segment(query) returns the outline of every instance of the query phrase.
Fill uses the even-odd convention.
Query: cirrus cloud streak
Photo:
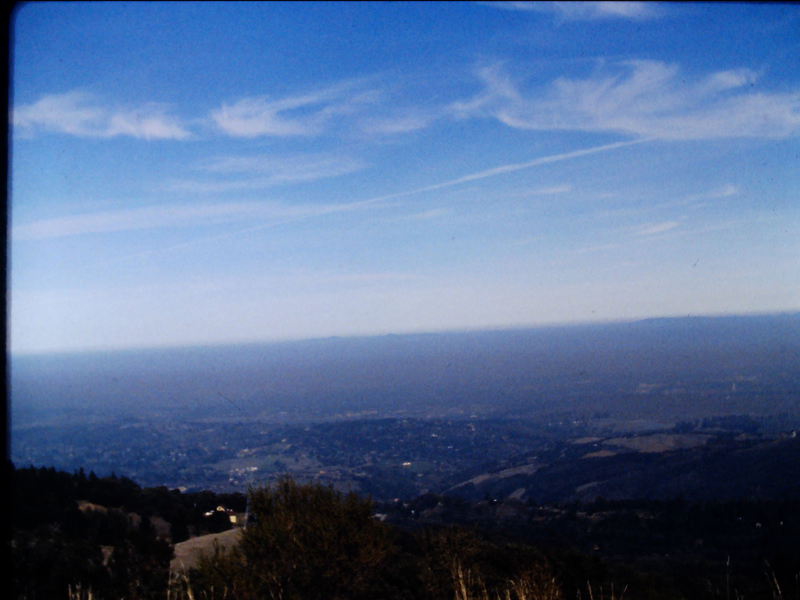
[[[150,229],[209,226],[257,219],[265,221],[293,220],[348,210],[349,205],[292,205],[270,202],[232,202],[189,205],[165,205],[89,213],[45,219],[14,227],[12,231],[12,238],[16,240],[41,240],[91,234],[98,234]]]
[[[170,190],[197,193],[221,193],[231,191],[254,190],[280,185],[307,182],[349,174],[364,169],[368,164],[358,158],[320,153],[285,155],[253,155],[223,156],[210,159],[199,164],[194,168],[215,179],[202,179],[180,180],[168,186]]]

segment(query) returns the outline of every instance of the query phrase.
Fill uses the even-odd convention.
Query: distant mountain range
[[[673,420],[719,414],[770,414],[800,411],[800,313],[756,316],[662,318],[623,323],[591,324],[514,330],[398,335],[363,338],[333,338],[282,343],[10,357],[13,424],[21,424],[56,418],[74,420],[115,416],[252,419],[292,422],[339,418],[366,413],[378,416],[451,416],[534,417],[556,412],[607,413],[617,417]]]

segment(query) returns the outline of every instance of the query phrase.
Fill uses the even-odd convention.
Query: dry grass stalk
[[[453,579],[455,600],[563,600],[563,595],[554,576],[545,567],[537,567],[512,580],[508,581],[501,589],[489,592],[482,578],[469,569],[464,568],[459,561],[454,561],[450,571]]]
[[[68,600],[96,600],[93,592],[91,588],[84,590],[81,583],[76,583],[74,587],[72,585],[68,585]]]

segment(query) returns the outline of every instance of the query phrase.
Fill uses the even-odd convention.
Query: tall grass
[[[617,595],[614,583],[610,583],[610,589],[606,588],[601,584],[597,592],[599,595],[595,596],[595,590],[590,581],[586,581],[586,600],[623,600],[625,592],[627,591],[627,585],[623,587],[622,591]],[[578,590],[578,600],[583,600],[583,596],[580,590]]]
[[[455,600],[564,600],[562,592],[555,578],[545,566],[538,566],[527,571],[521,575],[506,582],[493,590],[489,591],[482,577],[464,566],[457,560],[452,563],[451,572],[453,583]]]
[[[68,594],[67,596],[68,600],[97,600],[91,587],[84,589],[81,583],[77,583],[74,585],[68,585]]]

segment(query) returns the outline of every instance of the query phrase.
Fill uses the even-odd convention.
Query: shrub
[[[250,511],[252,519],[243,533],[239,546],[228,552],[217,552],[215,556],[203,562],[190,579],[196,583],[195,597],[210,597],[212,586],[215,590],[213,597],[224,597],[228,594],[241,599],[322,600],[373,598],[381,596],[382,573],[394,551],[387,528],[372,517],[372,503],[353,494],[344,495],[331,488],[318,485],[299,485],[289,478],[280,481],[273,487],[250,490]],[[203,594],[198,593],[198,587],[203,587]]]

